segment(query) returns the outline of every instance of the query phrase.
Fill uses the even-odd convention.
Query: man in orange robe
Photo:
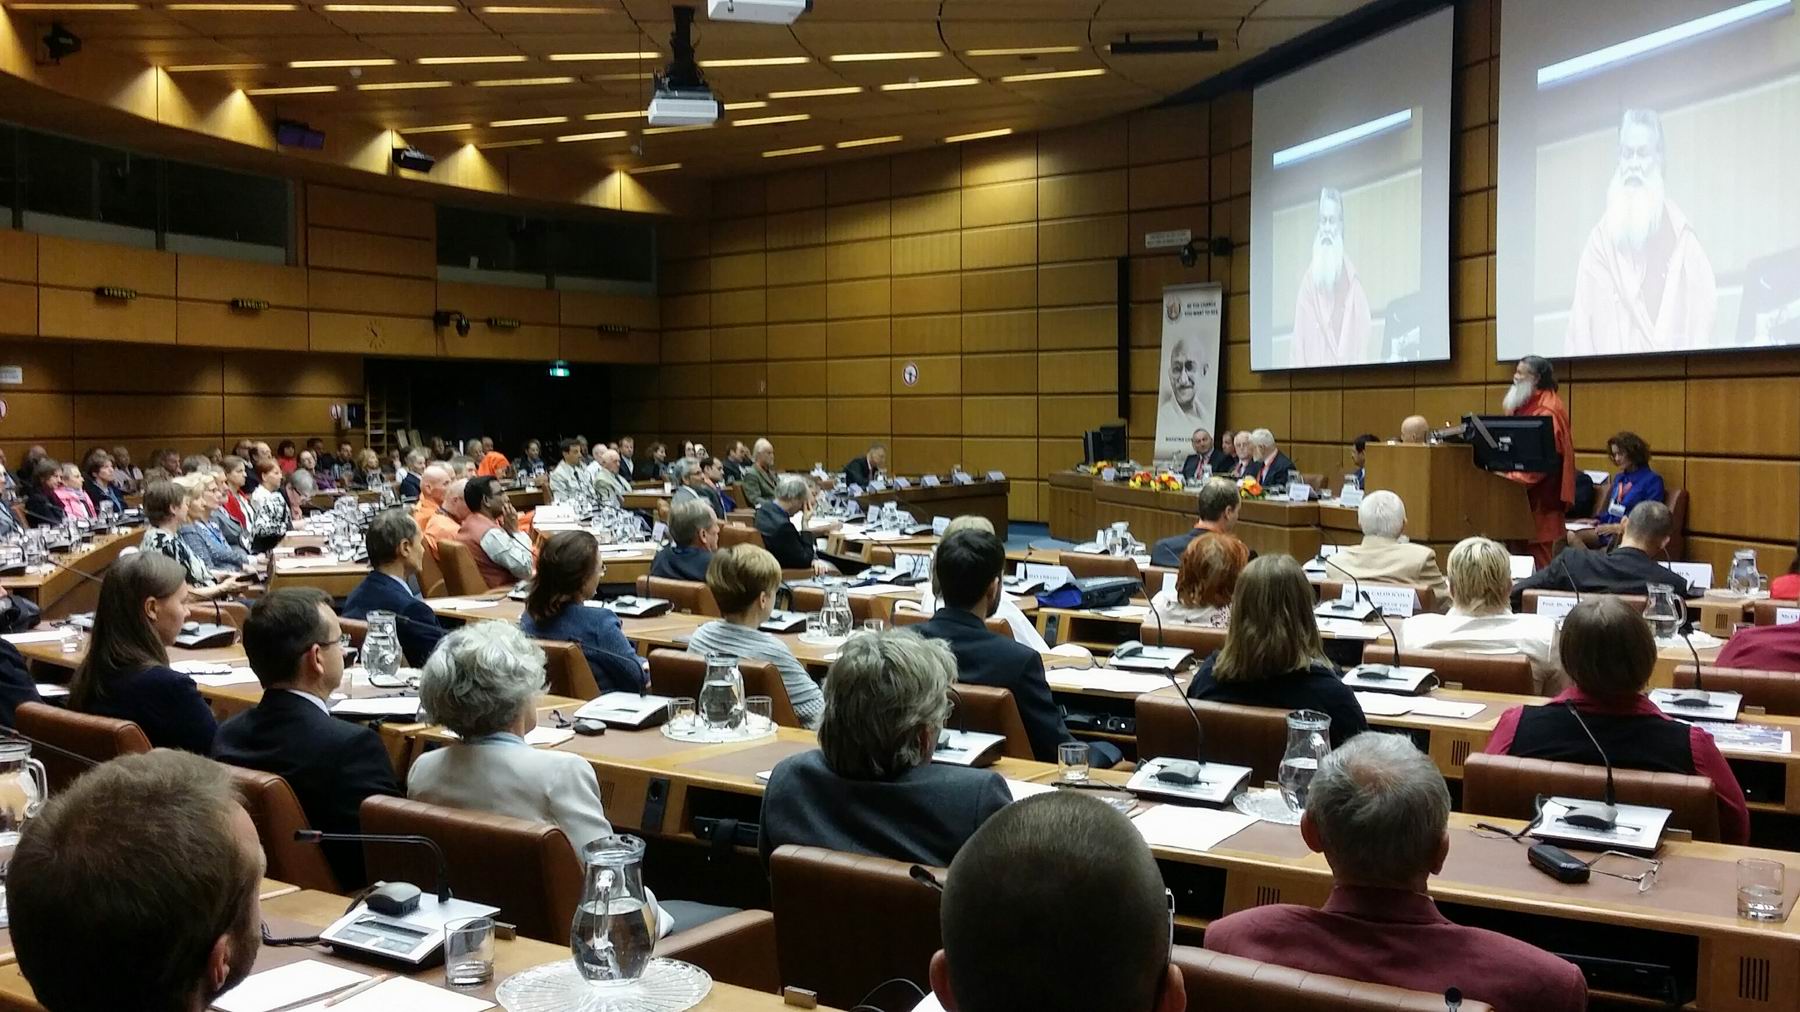
[[[1289,366],[1299,368],[1358,363],[1367,352],[1372,326],[1370,307],[1358,273],[1343,248],[1342,194],[1336,189],[1327,188],[1321,191],[1313,253],[1299,286],[1296,301],[1293,342]]]
[[[1552,364],[1547,359],[1529,355],[1517,363],[1512,383],[1502,403],[1509,414],[1517,416],[1549,416],[1553,421],[1555,448],[1561,459],[1559,470],[1548,473],[1510,472],[1507,477],[1527,486],[1528,502],[1533,516],[1534,530],[1528,542],[1529,551],[1539,569],[1549,565],[1556,544],[1566,539],[1566,511],[1573,506],[1575,490],[1575,463],[1569,412],[1566,403],[1560,398]]]

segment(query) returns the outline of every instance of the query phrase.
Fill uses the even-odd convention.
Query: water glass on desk
[[[444,954],[445,980],[447,986],[458,988],[480,987],[492,981],[495,958],[495,921],[490,917],[482,916],[448,922],[445,927]]]
[[[755,695],[745,698],[745,728],[753,734],[765,734],[773,728],[772,709],[772,697],[765,695]]]
[[[1782,862],[1760,859],[1742,859],[1737,862],[1737,913],[1740,918],[1756,921],[1779,921],[1783,916],[1785,889],[1785,866]]]
[[[1081,742],[1064,742],[1058,747],[1059,780],[1064,783],[1084,783],[1089,779],[1090,769],[1090,749],[1088,744]]]

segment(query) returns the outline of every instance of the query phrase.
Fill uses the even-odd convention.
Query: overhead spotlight
[[[420,172],[430,172],[434,166],[437,159],[414,147],[405,148],[394,148],[392,152],[392,162],[396,167]]]
[[[439,310],[433,313],[434,327],[441,329],[452,325],[459,336],[467,336],[471,329],[471,321],[463,312],[452,310]]]
[[[50,62],[59,63],[64,58],[78,53],[82,47],[82,40],[59,22],[53,22],[50,28],[41,39]]]
[[[1197,237],[1180,247],[1177,253],[1182,265],[1190,268],[1197,265],[1202,250],[1212,256],[1229,256],[1236,246],[1229,237],[1219,237]]]
[[[804,13],[810,12],[813,5],[812,0],[708,0],[708,12],[710,20],[785,25],[791,25]]]

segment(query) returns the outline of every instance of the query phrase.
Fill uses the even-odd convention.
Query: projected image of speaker
[[[1448,214],[1451,70],[1454,11],[1446,10],[1414,21],[1257,88],[1253,106],[1251,212],[1251,362],[1253,370],[1306,369],[1448,358]]]
[[[1800,344],[1800,329],[1793,326],[1792,239],[1800,229],[1800,204],[1789,199],[1791,170],[1800,147],[1800,20],[1791,0],[1595,0],[1572,6],[1561,0],[1509,0],[1503,9],[1497,251],[1497,347],[1499,358],[1613,356]]]

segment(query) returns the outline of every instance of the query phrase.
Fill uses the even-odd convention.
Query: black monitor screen
[[[1553,421],[1549,416],[1487,416],[1467,415],[1465,419],[1465,437],[1472,446],[1475,463],[1481,468],[1492,471],[1518,471],[1536,473],[1549,473],[1561,468],[1561,459],[1556,449]]]

